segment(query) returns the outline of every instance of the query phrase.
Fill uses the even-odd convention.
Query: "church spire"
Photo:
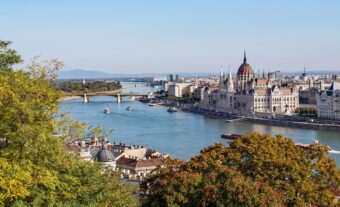
[[[263,75],[262,77],[264,80],[265,76],[265,72],[263,68]]]
[[[246,55],[246,51],[244,49],[244,63],[248,62],[247,61]]]
[[[220,69],[220,77],[223,77],[223,66],[221,64]]]
[[[229,65],[228,83],[226,84],[228,84],[227,87],[227,92],[234,92],[234,89],[232,77],[231,67]]]

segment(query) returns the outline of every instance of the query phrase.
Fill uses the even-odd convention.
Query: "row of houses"
[[[154,170],[158,167],[162,166],[164,161],[169,155],[163,154],[152,149],[137,145],[127,145],[123,143],[99,142],[96,137],[88,141],[82,141],[69,144],[65,144],[65,150],[74,156],[82,160],[90,162],[98,162],[102,165],[103,169],[110,170],[114,171],[120,174],[121,178],[125,178],[129,180],[141,181],[149,175]]]

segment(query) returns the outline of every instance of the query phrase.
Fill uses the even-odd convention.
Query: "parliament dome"
[[[251,67],[247,62],[246,54],[244,52],[244,60],[243,62],[239,68],[237,74],[237,76],[253,76],[254,72],[253,74],[253,69]]]

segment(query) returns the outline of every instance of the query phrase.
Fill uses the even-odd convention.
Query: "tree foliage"
[[[88,93],[93,92],[108,91],[120,89],[123,87],[118,83],[116,82],[93,81],[88,81],[83,84],[82,82],[78,81],[59,81],[54,84],[54,88],[61,91],[65,92],[67,94],[71,94]]]
[[[49,85],[54,76],[53,71],[59,70],[60,62],[56,60],[41,63],[35,62],[28,68],[28,72],[11,70],[11,66],[16,58],[9,56],[5,58],[1,57],[1,66],[0,71],[4,71],[0,77],[0,202],[0,206],[132,206],[136,204],[131,196],[132,189],[120,183],[114,174],[107,172],[103,174],[99,165],[81,161],[68,154],[63,148],[64,140],[52,135],[56,130],[56,120],[53,119],[57,109],[60,94]],[[74,128],[73,125],[65,128]],[[13,57],[17,54],[12,52]]]
[[[12,43],[9,41],[1,41],[0,39],[0,73],[6,72],[11,70],[13,65],[21,62],[21,57],[17,54],[15,50],[8,48],[8,46]]]
[[[295,112],[296,113],[300,115],[313,115],[315,116],[317,112],[315,108],[307,107],[300,107],[296,109]]]
[[[272,137],[268,135],[261,135],[257,133],[253,133],[235,140],[228,146],[217,144],[202,150],[200,155],[192,158],[189,162],[170,161],[165,168],[159,169],[159,173],[151,177],[140,186],[146,195],[142,200],[144,206],[307,206],[311,205],[320,206],[335,206],[339,205],[333,192],[340,189],[340,173],[336,166],[335,161],[327,156],[328,147],[318,144],[313,144],[305,148],[295,145],[292,140],[281,136]]]

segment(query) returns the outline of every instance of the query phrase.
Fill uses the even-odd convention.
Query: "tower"
[[[247,62],[246,52],[244,50],[244,57],[243,62],[239,68],[237,74],[237,92],[241,93],[246,92],[247,92],[247,85],[248,81],[252,80],[253,76],[254,78],[254,73],[251,67]]]
[[[234,92],[234,86],[232,78],[232,74],[230,66],[229,67],[229,72],[227,82],[227,92],[232,93]]]

